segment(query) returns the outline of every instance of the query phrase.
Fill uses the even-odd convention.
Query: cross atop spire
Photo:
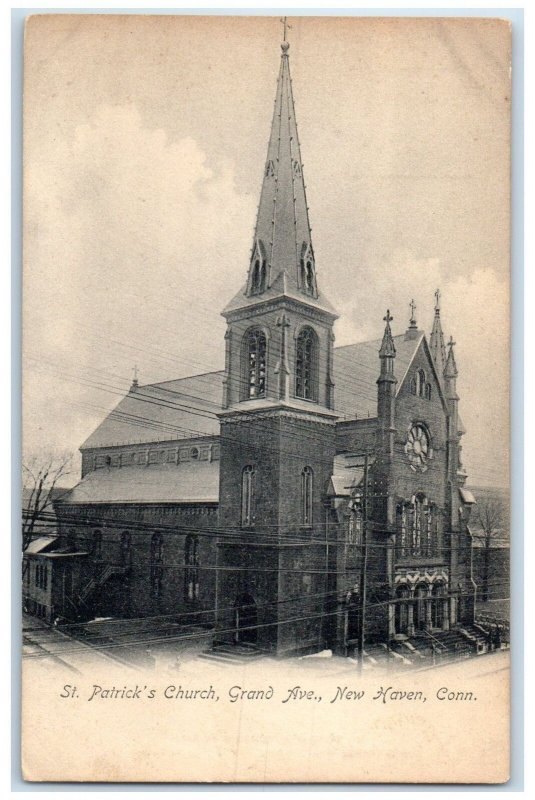
[[[283,52],[287,52],[289,48],[289,44],[287,40],[287,30],[293,27],[287,22],[287,18],[286,16],[282,18],[281,17],[280,21],[283,25],[283,42],[281,46]]]
[[[391,331],[390,322],[393,321],[393,317],[390,313],[388,308],[386,314],[383,318],[386,324],[379,355],[384,364],[384,359],[391,359],[395,357],[396,351]],[[386,370],[390,372],[390,369]]]
[[[435,306],[435,314],[438,315],[440,314],[440,298],[441,294],[439,289],[437,288],[435,292],[435,301],[436,299]]]

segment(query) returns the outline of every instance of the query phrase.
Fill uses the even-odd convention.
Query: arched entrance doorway
[[[236,643],[256,643],[258,638],[258,629],[257,631],[258,618],[257,609],[255,601],[251,594],[247,593],[243,593],[236,600],[234,608],[235,632],[234,639]]]
[[[409,590],[407,586],[399,586],[396,592],[395,613],[395,633],[398,634],[408,635],[409,631]]]
[[[427,608],[428,586],[424,582],[417,585],[414,594],[415,601],[414,604],[414,626],[416,631],[422,631],[426,629],[426,623],[427,621],[426,616]]]

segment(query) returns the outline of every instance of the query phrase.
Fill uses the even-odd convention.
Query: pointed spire
[[[458,376],[458,372],[457,368],[453,349],[456,343],[453,341],[453,337],[450,336],[450,341],[449,339],[448,346],[449,350],[446,362],[444,373],[445,378],[455,378]]]
[[[274,111],[254,238],[249,284],[249,293],[255,293],[259,291],[255,270],[259,254],[265,262],[269,286],[282,274],[286,272],[304,294],[317,296],[315,267],[302,166],[289,67],[289,44],[286,40],[288,25],[284,17],[284,37]],[[265,253],[259,253],[264,247]]]
[[[385,329],[379,354],[381,359],[394,358],[396,354],[396,351],[392,335],[390,324],[393,319],[388,309],[385,316],[383,319],[386,322]]]
[[[440,292],[438,288],[435,293],[435,313],[432,331],[429,342],[430,351],[440,380],[442,380],[446,363],[446,350],[440,316]]]
[[[223,314],[282,295],[303,301],[336,317],[336,311],[317,288],[315,257],[312,242],[293,96],[289,64],[288,22],[282,17],[284,40],[281,44],[281,59],[271,128],[253,240],[246,288],[224,308]]]

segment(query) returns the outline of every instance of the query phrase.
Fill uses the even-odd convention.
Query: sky
[[[104,15],[31,16],[25,39],[24,128],[23,418],[24,459],[36,454],[74,452],[129,388],[136,363],[141,385],[223,368],[225,323],[219,312],[245,282],[274,103],[282,29],[278,18]],[[336,346],[382,336],[386,308],[391,310],[395,335],[406,330],[413,298],[419,327],[431,333],[435,289],[440,287],[444,331],[455,340],[461,415],[464,423],[463,458],[472,485],[507,485],[509,437],[509,218],[510,56],[508,24],[496,20],[332,18],[290,18],[290,65],[319,285],[341,316],[335,325]]]

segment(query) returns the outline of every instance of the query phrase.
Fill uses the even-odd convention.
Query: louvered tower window
[[[251,399],[265,397],[266,385],[266,336],[261,330],[255,329],[247,332],[246,339],[246,398]]]
[[[298,336],[296,350],[295,383],[295,391],[296,397],[308,400],[312,400],[316,401],[318,396],[317,387],[317,337],[315,333],[312,329],[307,327],[302,330]]]

